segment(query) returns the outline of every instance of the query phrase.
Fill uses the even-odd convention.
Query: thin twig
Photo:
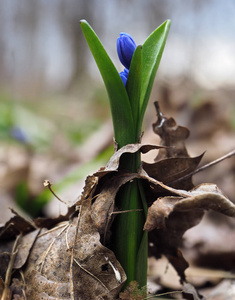
[[[108,290],[107,286],[97,277],[89,271],[86,269],[74,258],[75,259],[73,259],[78,266],[84,271],[96,280],[107,290]]]
[[[173,294],[177,293],[181,293],[184,291],[181,290],[179,291],[165,292],[166,293],[157,294],[148,296],[145,298],[143,299],[146,300],[144,299],[149,299],[155,297],[164,296]]]
[[[103,243],[105,246],[107,234],[109,224],[111,220],[112,215],[124,213],[134,212],[139,211],[143,211],[143,209],[132,209],[134,210],[130,210],[118,211],[112,212],[108,215],[108,219],[106,223],[104,234]]]
[[[67,226],[68,221],[65,221],[63,222],[57,226],[51,229],[39,234],[38,237],[38,238],[48,234],[49,233],[50,233],[59,229],[60,228]]]
[[[128,210],[116,211],[112,212],[111,215],[115,214],[119,214],[133,212],[139,211],[143,211],[143,209],[130,209],[132,210]]]
[[[58,200],[66,205],[69,205],[67,203],[58,197],[52,189],[52,185],[50,181],[49,180],[45,180],[43,184],[45,186],[43,187],[48,187],[48,188],[50,191]]]
[[[182,180],[192,176],[193,175],[205,170],[205,169],[210,167],[214,165],[219,163],[224,160],[231,157],[231,156],[235,155],[235,150],[232,151],[225,155],[205,165],[184,176],[177,179],[167,184],[171,184]]]

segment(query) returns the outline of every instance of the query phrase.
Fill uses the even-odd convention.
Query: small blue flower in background
[[[28,138],[25,131],[21,128],[17,126],[13,126],[10,130],[10,133],[11,137],[12,137],[20,142],[25,144],[26,143],[28,142]]]
[[[117,48],[118,56],[122,64],[128,69],[130,68],[130,65],[132,57],[136,47],[136,45],[131,35],[122,32],[121,34],[120,32],[120,36],[117,40]]]
[[[119,73],[122,80],[124,84],[124,86],[126,86],[127,78],[128,78],[129,70],[125,68],[124,71],[123,71]]]

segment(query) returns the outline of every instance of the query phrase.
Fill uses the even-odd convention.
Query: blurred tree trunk
[[[85,42],[82,42],[84,38],[80,26],[80,20],[85,18],[89,21],[93,19],[94,12],[95,12],[93,0],[88,1],[84,0],[72,0],[69,5],[65,2],[61,1],[59,10],[60,12],[59,18],[62,23],[62,27],[65,31],[65,35],[68,41],[71,45],[72,50],[73,54],[73,73],[71,78],[69,81],[66,89],[69,90],[74,87],[82,76],[84,76],[84,72],[86,75],[87,62],[86,58],[87,46]]]

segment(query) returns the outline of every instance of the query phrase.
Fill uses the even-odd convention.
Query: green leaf
[[[132,58],[130,69],[126,86],[126,88],[129,98],[131,106],[135,127],[136,136],[135,138],[137,143],[139,139],[141,132],[138,131],[138,127],[137,126],[139,118],[139,109],[140,97],[141,87],[142,65],[142,46],[138,46],[135,50],[135,51]]]
[[[136,262],[136,280],[139,284],[141,287],[146,286],[147,282],[147,267],[148,249],[148,232],[146,231],[144,231],[137,255]]]
[[[98,37],[87,21],[83,20],[81,22],[81,27],[84,35],[98,67],[105,84],[108,94],[110,102],[112,116],[114,129],[114,133],[115,139],[118,144],[119,148],[129,143],[135,142],[135,131],[131,108],[128,96],[124,85],[121,79],[119,74],[108,55],[100,41]]]
[[[149,36],[144,43],[142,49],[142,76],[141,85],[140,108],[140,112],[139,127],[141,127],[145,111],[148,103],[154,80],[162,55],[165,45],[171,22],[170,20],[167,20],[155,30]]]

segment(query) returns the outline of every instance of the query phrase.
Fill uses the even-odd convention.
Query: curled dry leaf
[[[145,225],[144,226],[144,230],[151,231],[150,238],[150,242],[152,246],[150,249],[150,254],[160,256],[161,254],[165,254],[178,272],[181,278],[183,282],[185,278],[183,269],[187,266],[182,256],[179,256],[178,247],[180,247],[182,243],[182,237],[185,231],[199,223],[204,215],[204,211],[210,209],[221,213],[231,217],[235,217],[235,206],[226,196],[225,197],[215,184],[202,184],[190,191],[188,196],[182,197],[164,197],[156,200],[149,209]]]
[[[117,173],[112,171],[106,172],[97,172],[96,175],[100,175],[102,177],[96,190],[93,203],[91,207],[91,215],[94,224],[99,231],[100,234],[106,235],[107,231],[111,224],[110,223],[112,215],[115,210],[115,198],[117,193],[122,185],[135,179],[142,179],[146,181],[150,185],[155,187],[159,187],[166,192],[176,194],[182,196],[188,195],[186,193],[167,186],[161,182],[150,177],[148,175],[141,167],[138,173],[117,172]]]
[[[149,209],[147,219],[144,228],[144,230],[150,231],[156,228],[157,229],[165,228],[165,222],[172,212],[183,212],[188,213],[188,211],[197,210],[199,209],[208,210],[210,209],[221,213],[231,217],[235,217],[235,206],[221,191],[215,184],[202,184],[195,188],[189,193],[189,197],[181,198],[183,197],[168,197],[160,198],[153,203]]]
[[[156,200],[148,210],[147,218],[144,226],[144,230],[151,231],[155,229],[157,229],[166,228],[165,221],[173,210],[174,209],[174,205],[182,198],[178,197],[163,197],[165,198],[160,198]]]
[[[201,184],[193,189],[190,194],[192,195],[187,198],[183,199],[176,204],[176,210],[183,211],[200,208],[207,210],[211,209],[218,212],[231,217],[235,217],[235,206],[222,192],[215,184]]]
[[[163,146],[154,145],[148,144],[129,144],[121,148],[117,151],[114,154],[110,159],[106,166],[101,171],[105,172],[112,171],[117,171],[119,166],[121,156],[128,153],[128,154],[132,153],[131,154],[141,151],[142,153],[146,153],[150,151],[151,150],[163,148],[166,148]]]

